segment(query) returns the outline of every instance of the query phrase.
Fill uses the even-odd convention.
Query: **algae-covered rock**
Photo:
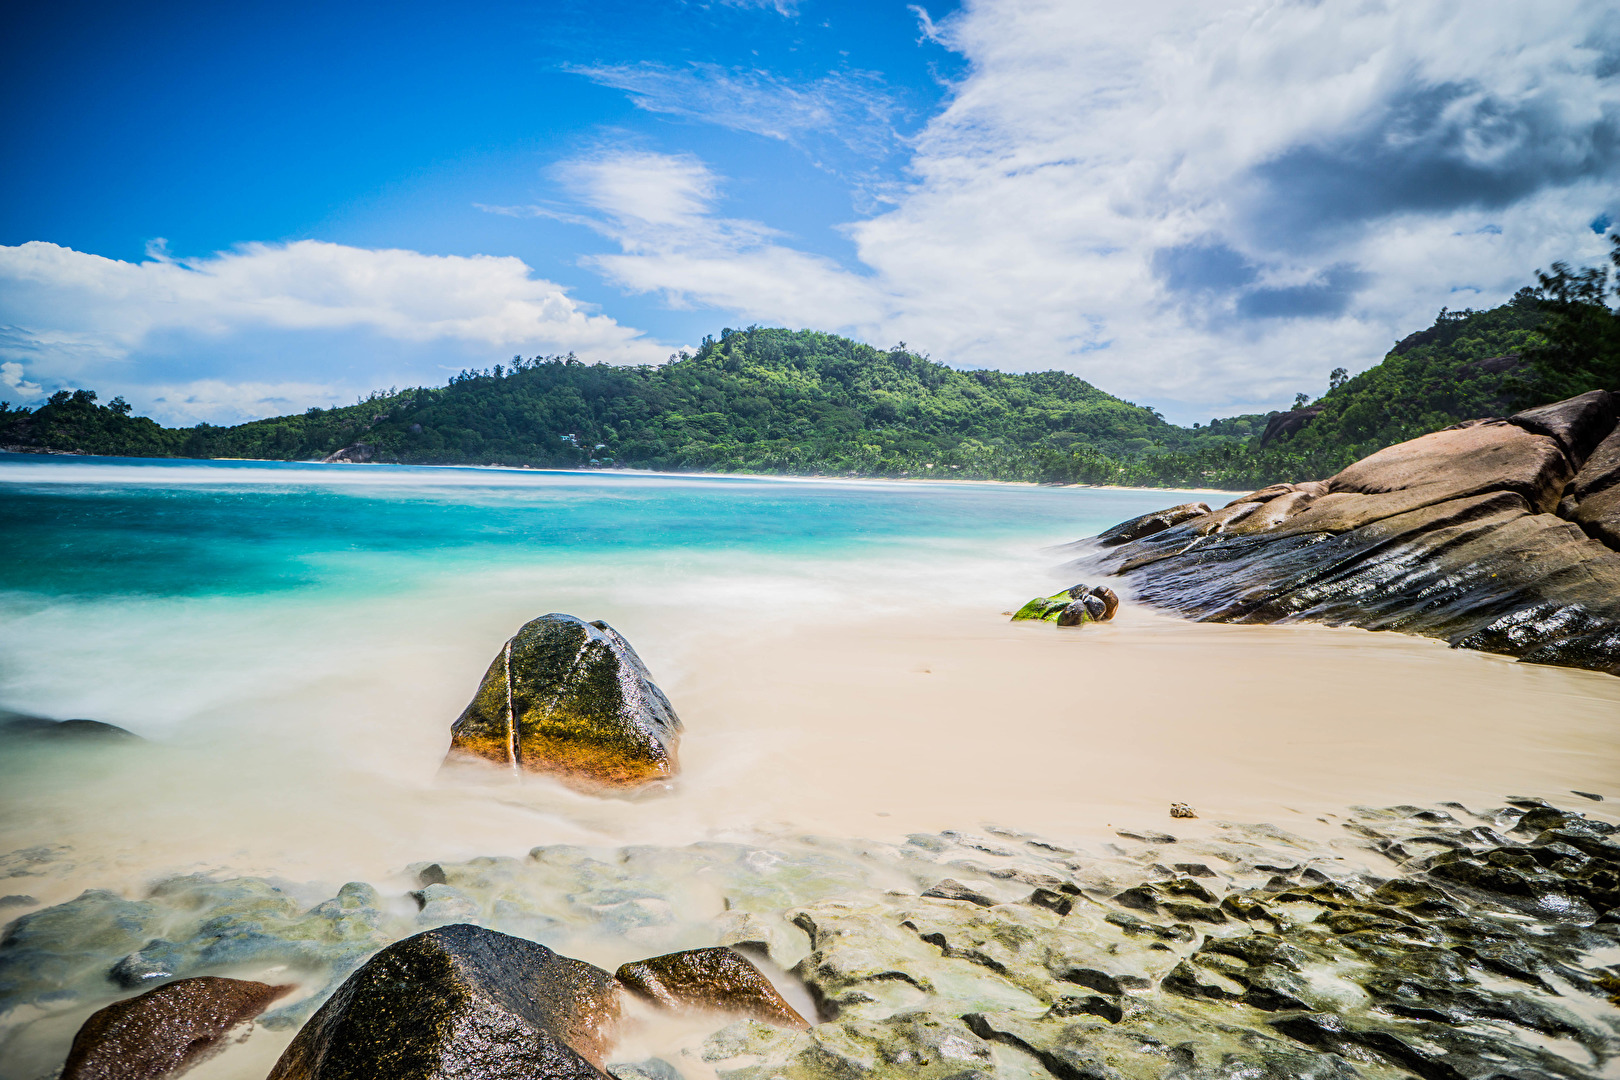
[[[107,890],[89,890],[74,900],[27,914],[11,923],[0,941],[0,1011],[17,1004],[42,1002],[69,996],[86,981],[99,981],[112,960],[138,949],[152,938],[162,916],[156,904],[128,900]]]
[[[1119,604],[1118,597],[1112,590],[1102,586],[1092,587],[1080,583],[1054,596],[1034,598],[1012,615],[1013,621],[1030,620],[1055,622],[1060,626],[1073,626],[1113,619]]]
[[[553,613],[527,623],[505,646],[490,667],[471,703],[452,727],[452,751],[589,785],[632,785],[671,778],[678,771],[677,752],[681,721],[631,646],[604,621],[586,622],[573,616]]]
[[[803,1017],[783,999],[772,984],[748,961],[728,948],[712,947],[679,952],[626,964],[619,968],[615,978],[630,991],[666,1009],[679,1011],[694,1009],[742,1015],[780,1026],[802,1028],[809,1026]]]
[[[62,1073],[62,1080],[148,1080],[191,1066],[221,1047],[221,1040],[235,1027],[259,1015],[271,1002],[292,990],[291,986],[215,977],[180,979],[102,1009],[88,1017],[76,1035]]]
[[[557,954],[537,943],[464,924],[437,928],[387,947],[351,976],[298,1034],[270,1075],[270,1080],[332,1080],[382,1076],[395,1080],[436,1080],[475,1076],[483,1080],[604,1080],[599,1069],[612,1040],[619,1009],[616,986],[606,971]]]

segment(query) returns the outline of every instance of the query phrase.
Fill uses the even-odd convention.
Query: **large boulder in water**
[[[1099,551],[1075,567],[1107,570],[1128,578],[1140,600],[1210,621],[1259,623],[1301,619],[1435,636],[1459,646],[1620,674],[1620,446],[1615,394],[1598,391],[1502,419],[1475,421],[1383,449],[1324,481],[1273,486],[1236,499],[1224,508],[1189,517],[1184,506],[1116,526],[1096,538]]]
[[[745,1016],[778,1026],[804,1029],[810,1025],[751,963],[727,947],[710,947],[683,951],[622,965],[616,974],[617,980],[633,993],[661,1007],[674,1011],[703,1010]]]
[[[61,1075],[63,1080],[150,1080],[191,1066],[222,1047],[222,1039],[236,1027],[256,1017],[293,987],[217,977],[198,977],[175,981],[99,1010],[87,1019],[76,1035]]]
[[[607,1080],[600,1069],[619,1016],[618,990],[611,975],[591,965],[559,955],[540,944],[464,923],[435,929],[388,946],[355,972],[306,1024],[278,1061],[267,1080],[356,1080],[386,1077],[390,1080],[444,1080],[467,1077],[495,1080]]]
[[[505,646],[490,667],[472,702],[452,727],[452,751],[589,785],[627,786],[671,778],[678,770],[677,753],[681,721],[631,646],[608,623],[552,613],[527,623]]]

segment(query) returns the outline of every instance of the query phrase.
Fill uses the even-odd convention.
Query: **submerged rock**
[[[85,719],[56,720],[0,711],[0,737],[102,742],[141,741],[139,736],[121,727],[100,721]]]
[[[808,1023],[752,964],[729,948],[716,947],[683,951],[622,965],[615,976],[620,984],[641,997],[669,1010],[695,1009],[742,1015],[782,1027],[807,1028]]]
[[[1614,394],[1595,392],[1503,419],[1477,420],[1380,450],[1323,482],[1277,485],[1237,498],[1221,509],[1191,516],[1183,506],[1121,524],[1099,535],[1097,552],[1077,564],[1124,575],[1144,601],[1207,621],[1262,623],[1299,619],[1428,635],[1464,647],[1620,674],[1620,443]]]
[[[677,752],[681,721],[631,646],[605,622],[586,622],[573,616],[553,613],[529,622],[509,641],[491,665],[472,702],[452,727],[452,751],[592,785],[626,786],[671,778],[678,771]]]
[[[495,1080],[573,1079],[602,1080],[601,1067],[618,1018],[617,988],[608,972],[560,955],[538,943],[465,924],[437,928],[388,946],[352,975],[299,1033],[272,1070],[269,1080],[334,1080],[353,1077],[388,1077],[392,1080],[434,1080],[465,1077]]]
[[[172,982],[99,1010],[87,1019],[75,1037],[62,1072],[62,1080],[149,1080],[193,1065],[221,1047],[221,1040],[235,1027],[260,1015],[273,1001],[294,989],[290,986],[214,977],[198,977]]]

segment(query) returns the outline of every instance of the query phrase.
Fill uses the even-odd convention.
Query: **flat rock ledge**
[[[511,1075],[658,1080],[862,1080],[1235,1080],[1239,1079],[1594,1080],[1615,1075],[1620,1062],[1620,850],[1611,821],[1525,797],[1504,804],[1367,807],[1327,816],[1311,838],[1271,825],[1200,821],[1166,832],[1142,826],[1081,846],[998,826],[911,836],[901,844],[800,835],[755,843],[600,849],[545,845],[526,856],[416,865],[417,902],[396,882],[385,896],[361,882],[307,911],[262,879],[172,878],[138,901],[98,892],[15,919],[0,938],[0,1032],[18,1075],[46,1075],[68,1051],[48,1034],[121,996],[133,949],[179,979],[230,968],[293,965],[305,990],[258,1022],[302,1029],[281,1076],[380,1075],[371,1056],[433,1040],[453,1052],[458,1019],[500,1017],[486,1048],[530,1047]],[[667,952],[702,941],[768,956],[807,992],[806,1027],[715,1015],[707,1035],[662,1058],[617,1062],[603,1025],[575,1019],[610,1015],[606,971],[565,959],[563,952],[656,957],[624,972],[641,994],[734,1008],[751,974],[711,968],[706,951],[673,958]],[[419,1076],[462,1075],[437,1066],[458,1059],[424,1052]],[[418,989],[405,993],[394,976],[409,967]],[[553,1012],[539,998],[574,1004]]]
[[[1381,450],[1326,480],[1266,487],[1215,509],[1204,503],[1183,504],[1120,524],[1075,547],[1086,552],[1073,568],[1122,575],[1140,600],[1202,621],[1268,623],[1298,620],[1441,637],[1456,646],[1620,675],[1620,430],[1616,430],[1617,395],[1597,391],[1505,418],[1476,420]]]

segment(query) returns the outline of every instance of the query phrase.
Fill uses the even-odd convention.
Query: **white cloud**
[[[796,0],[720,0],[726,6],[747,9],[769,9],[784,17],[795,17],[798,13],[798,8]]]
[[[807,147],[832,139],[863,155],[886,155],[896,144],[895,121],[902,109],[875,73],[860,71],[834,71],[812,82],[794,83],[766,71],[723,68],[714,64],[693,62],[681,68],[653,61],[634,64],[602,64],[569,68],[599,84],[625,91],[637,106],[649,112],[703,121]]]
[[[325,403],[390,383],[436,382],[463,365],[483,367],[514,353],[578,352],[592,359],[619,363],[658,362],[670,351],[635,330],[587,310],[559,285],[538,278],[517,258],[436,256],[401,250],[369,250],[311,240],[282,245],[255,244],[200,259],[173,260],[157,249],[146,262],[122,262],[39,242],[0,248],[0,350],[6,384],[21,387],[24,372],[36,382],[98,386],[123,392],[136,404],[156,403],[158,414],[172,420],[229,419]]]
[[[880,343],[904,338],[957,365],[1071,369],[1108,390],[1163,406],[1187,421],[1221,409],[1285,402],[1298,389],[1320,392],[1331,367],[1366,368],[1400,335],[1428,324],[1438,307],[1496,304],[1554,259],[1596,259],[1603,245],[1585,225],[1604,210],[1620,216],[1620,24],[1606,0],[1426,0],[1179,2],[1132,6],[1071,0],[971,0],[961,12],[926,29],[970,61],[949,103],[915,140],[911,182],[888,211],[850,225],[860,271],[803,252],[762,224],[723,217],[717,180],[692,159],[600,159],[573,174],[601,228],[623,251],[591,261],[621,287],[736,313],[743,319],[844,329]],[[656,206],[622,171],[633,164],[645,183],[661,169],[670,186]],[[653,92],[625,76],[620,84],[644,100]]]
[[[17,362],[5,362],[0,364],[0,382],[12,391],[25,399],[36,397],[42,392],[38,384],[29,382],[24,379],[24,368],[22,364]]]
[[[780,242],[782,234],[758,222],[716,216],[712,210],[721,193],[719,178],[694,157],[634,151],[603,153],[561,164],[555,174],[596,215],[578,219],[619,244],[623,254],[590,256],[582,260],[628,291],[660,294],[674,307],[701,305],[735,310],[760,321],[793,321],[814,326],[870,325],[882,316],[884,297],[865,280],[847,272],[831,259],[802,252]]]

